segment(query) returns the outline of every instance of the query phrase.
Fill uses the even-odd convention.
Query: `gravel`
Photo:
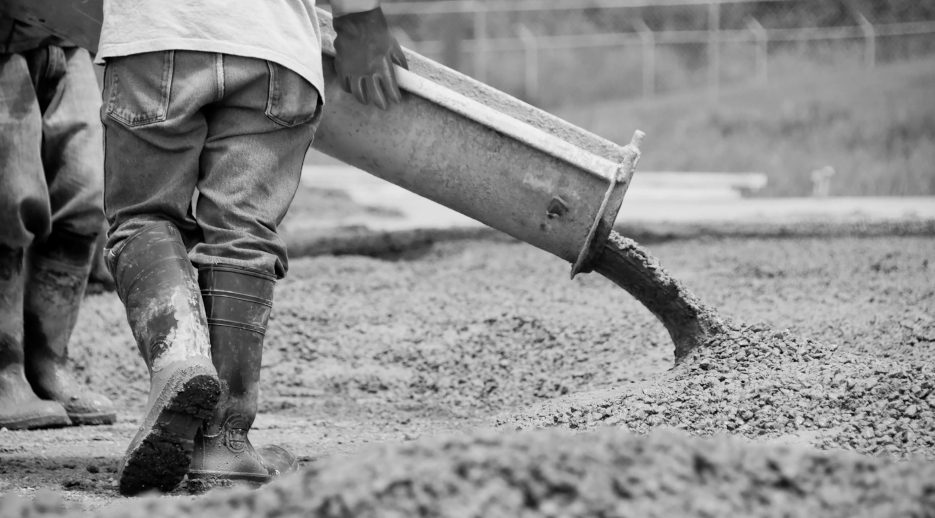
[[[525,426],[561,426],[579,430],[610,424],[642,433],[659,426],[670,426],[699,435],[730,433],[758,439],[798,435],[808,438],[812,445],[823,448],[845,448],[868,454],[902,457],[914,455],[935,459],[935,379],[932,364],[837,351],[838,348],[795,335],[788,331],[777,331],[766,325],[731,325],[731,330],[697,350],[669,372],[634,390],[624,390],[610,396],[565,407],[557,400],[522,414],[500,419],[503,425],[514,421]]]
[[[935,463],[898,462],[844,453],[823,453],[801,448],[754,445],[735,438],[696,439],[683,432],[661,430],[644,437],[608,428],[576,436],[568,432],[485,433],[371,448],[352,456],[330,459],[258,491],[216,490],[199,499],[150,498],[111,506],[95,513],[102,518],[199,516],[207,518],[264,517],[403,517],[426,516],[478,517],[501,516],[532,517],[602,517],[824,516],[829,517],[930,516],[935,510]],[[68,515],[68,507],[51,494],[36,503],[10,498],[0,499],[0,515],[12,517]]]
[[[72,350],[75,370],[118,401],[121,421],[112,428],[87,427],[39,432],[1,432],[0,491],[32,497],[49,484],[71,504],[110,513],[113,507],[195,510],[208,516],[208,501],[230,517],[284,502],[282,509],[319,509],[321,502],[342,502],[366,516],[370,508],[407,515],[471,516],[470,512],[518,516],[598,515],[931,516],[933,443],[932,368],[935,363],[935,288],[930,281],[935,244],[930,238],[724,239],[683,241],[654,245],[651,250],[672,274],[730,320],[729,330],[673,366],[672,346],[664,328],[626,293],[594,274],[567,281],[568,265],[522,244],[480,241],[446,243],[388,260],[359,257],[296,259],[288,278],[279,284],[264,361],[259,432],[293,445],[309,473],[255,493],[212,494],[202,499],[178,498],[125,502],[112,490],[112,469],[135,428],[132,421],[145,399],[145,369],[132,344],[118,300],[110,294],[92,295],[83,309]],[[695,452],[711,458],[719,478],[707,485],[694,470]],[[634,474],[629,497],[607,486],[618,472]],[[63,477],[60,453],[67,443],[74,467]],[[464,478],[464,465],[477,466],[477,480]],[[488,502],[488,509],[462,508],[476,501]],[[56,501],[52,493],[40,493],[39,501]],[[497,427],[486,434],[475,431],[484,424]],[[93,461],[100,473],[85,469]]]

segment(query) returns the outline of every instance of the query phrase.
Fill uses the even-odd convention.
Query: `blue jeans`
[[[12,248],[26,248],[34,241],[42,241],[55,230],[92,238],[100,232],[103,224],[102,199],[103,168],[102,131],[98,120],[99,90],[89,55],[84,49],[50,46],[19,53],[0,54],[0,245]]]
[[[155,221],[168,221],[180,229],[194,265],[232,264],[284,277],[288,267],[285,245],[276,231],[298,188],[304,158],[318,124],[321,102],[318,92],[311,84],[287,68],[263,60],[222,54],[178,50],[131,55],[107,60],[101,117],[105,127],[105,212],[109,223],[108,258],[112,263],[126,239]]]

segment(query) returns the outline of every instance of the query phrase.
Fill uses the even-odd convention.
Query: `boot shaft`
[[[118,294],[125,306],[129,325],[150,373],[150,393],[141,425],[130,444],[118,470],[119,489],[122,494],[135,494],[148,489],[170,490],[182,480],[191,462],[195,436],[202,423],[214,413],[220,389],[216,371],[211,361],[211,346],[197,279],[179,232],[170,222],[159,222],[148,225],[125,240],[109,254],[108,263],[114,277]]]
[[[230,265],[217,264],[199,267],[199,282],[209,326],[228,327],[252,333],[263,339],[272,306],[275,281],[275,276],[254,270]]]
[[[24,374],[23,319],[24,273],[24,250],[20,248],[12,248],[0,245],[0,428],[17,429],[26,429],[68,426],[71,422],[63,407],[56,402],[40,400],[30,386]]]
[[[199,268],[199,281],[210,333],[213,361],[222,383],[222,393],[217,414],[208,424],[209,433],[214,433],[227,422],[236,422],[236,427],[245,426],[248,430],[256,415],[263,344],[267,324],[271,311],[275,277],[262,272],[229,265],[207,265]]]
[[[29,352],[41,354],[62,362],[67,358],[67,345],[74,327],[83,298],[91,265],[95,236],[82,236],[54,230],[49,238],[30,247],[26,262],[26,287],[23,304],[24,322],[24,341]]]
[[[31,246],[26,259],[26,285],[23,306],[23,335],[25,376],[36,395],[43,399],[60,402],[73,424],[110,424],[116,420],[116,412],[112,401],[76,380],[68,365],[68,346],[79,312],[90,272],[96,236],[85,236],[54,229],[48,238]]]
[[[24,264],[24,250],[20,248],[12,248],[0,245],[0,371],[17,366],[21,366],[23,362],[23,348],[22,344],[23,330]]]
[[[141,353],[151,373],[157,372],[167,365],[209,358],[211,349],[203,306],[195,274],[178,230],[169,223],[161,222],[152,224],[125,240],[120,248],[113,254],[110,264],[117,288],[118,295],[125,305],[128,321]]]
[[[229,265],[210,265],[199,268],[199,281],[211,337],[212,358],[222,384],[221,396],[213,416],[206,421],[196,437],[190,479],[203,481],[237,481],[255,484],[265,483],[269,478],[269,470],[249,441],[248,434],[256,416],[264,335],[271,310],[275,277],[261,272]]]

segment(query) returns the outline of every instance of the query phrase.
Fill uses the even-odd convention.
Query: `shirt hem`
[[[209,40],[189,39],[170,39],[166,40],[151,40],[127,43],[107,44],[102,44],[95,59],[96,64],[104,64],[106,59],[144,53],[171,50],[184,50],[219,53],[266,60],[274,62],[295,72],[304,78],[318,90],[321,97],[324,102],[324,78],[320,67],[312,67],[288,56],[269,49],[247,45]],[[320,49],[315,49],[316,52],[320,53]]]

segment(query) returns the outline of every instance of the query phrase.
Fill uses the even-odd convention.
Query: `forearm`
[[[331,0],[332,12],[333,16],[339,16],[368,11],[380,7],[380,0]]]

